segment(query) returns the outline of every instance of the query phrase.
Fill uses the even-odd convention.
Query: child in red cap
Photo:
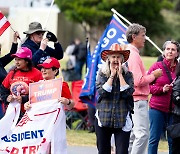
[[[41,64],[40,64],[37,66],[41,68],[41,72],[44,80],[48,80],[55,79],[55,78],[59,73],[60,64],[59,62],[56,58],[50,57],[52,58],[47,59]],[[63,82],[62,87],[62,91],[61,98],[59,100],[60,103],[64,104],[66,108],[70,110],[71,109],[74,107],[74,102],[73,102],[71,94],[67,82]],[[58,146],[59,151],[56,151],[57,153],[61,151],[60,148],[67,144],[65,139],[62,144],[61,142],[58,143],[52,143],[56,141],[55,140],[53,137],[50,144],[50,147],[52,146]],[[31,105],[29,101],[28,102],[24,104],[25,111],[31,108]],[[59,132],[59,130],[55,129],[55,134],[58,134],[57,131]],[[64,122],[60,124],[65,126],[63,127],[66,127]],[[51,153],[51,148],[50,148],[49,153]],[[58,136],[55,136],[55,138],[58,138]]]

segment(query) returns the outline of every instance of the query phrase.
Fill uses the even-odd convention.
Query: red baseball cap
[[[32,53],[30,49],[26,47],[22,47],[18,49],[15,54],[13,54],[10,56],[15,57],[22,58],[22,59],[26,58],[31,60],[32,58]]]
[[[50,57],[51,58],[46,59],[43,63],[38,65],[38,67],[49,68],[53,68],[54,67],[58,69],[60,68],[60,64],[58,60],[56,58]]]

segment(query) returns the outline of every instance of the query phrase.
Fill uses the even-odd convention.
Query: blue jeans
[[[150,108],[149,110],[149,114],[150,130],[150,134],[148,148],[148,154],[157,154],[159,141],[164,128],[165,126],[165,128],[172,123],[172,116],[169,116],[169,114],[155,109]],[[172,140],[169,136],[168,138],[169,152],[169,154],[172,154]]]

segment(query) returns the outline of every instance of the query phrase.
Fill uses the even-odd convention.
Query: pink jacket
[[[130,55],[128,61],[129,70],[133,73],[134,80],[134,84],[135,92],[133,93],[134,101],[143,100],[148,100],[148,96],[150,92],[149,87],[149,83],[150,83],[155,80],[155,78],[153,74],[147,75],[144,65],[139,54],[139,50],[134,46],[130,44],[129,44],[127,49],[130,50]]]
[[[155,81],[150,84],[150,92],[152,95],[149,103],[150,107],[164,112],[169,112],[169,108],[170,102],[171,97],[172,89],[165,93],[163,91],[163,86],[166,84],[170,84],[170,81],[168,77],[165,69],[162,64],[162,62],[155,62],[150,68],[148,72],[149,75],[152,71],[153,71],[159,68],[162,69],[163,73],[161,77],[157,78]],[[165,59],[164,58],[163,62],[167,65],[168,69],[169,70],[173,80],[174,80],[176,76],[175,73],[175,66],[174,66],[170,68],[170,62]]]

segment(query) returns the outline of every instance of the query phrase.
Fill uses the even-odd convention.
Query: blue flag
[[[102,66],[100,66],[102,62],[101,59],[101,52],[106,49],[109,49],[112,44],[115,43],[123,44],[127,44],[127,42],[125,34],[127,28],[118,17],[114,14],[109,24],[105,30],[103,34],[97,44],[95,50],[91,56],[90,51],[91,50],[88,50],[87,55],[87,70],[84,81],[84,86],[83,84],[81,92],[80,94],[80,98],[83,102],[88,104],[92,106],[93,107],[95,107],[97,95],[96,90],[95,84],[96,80],[96,76],[98,69]]]

